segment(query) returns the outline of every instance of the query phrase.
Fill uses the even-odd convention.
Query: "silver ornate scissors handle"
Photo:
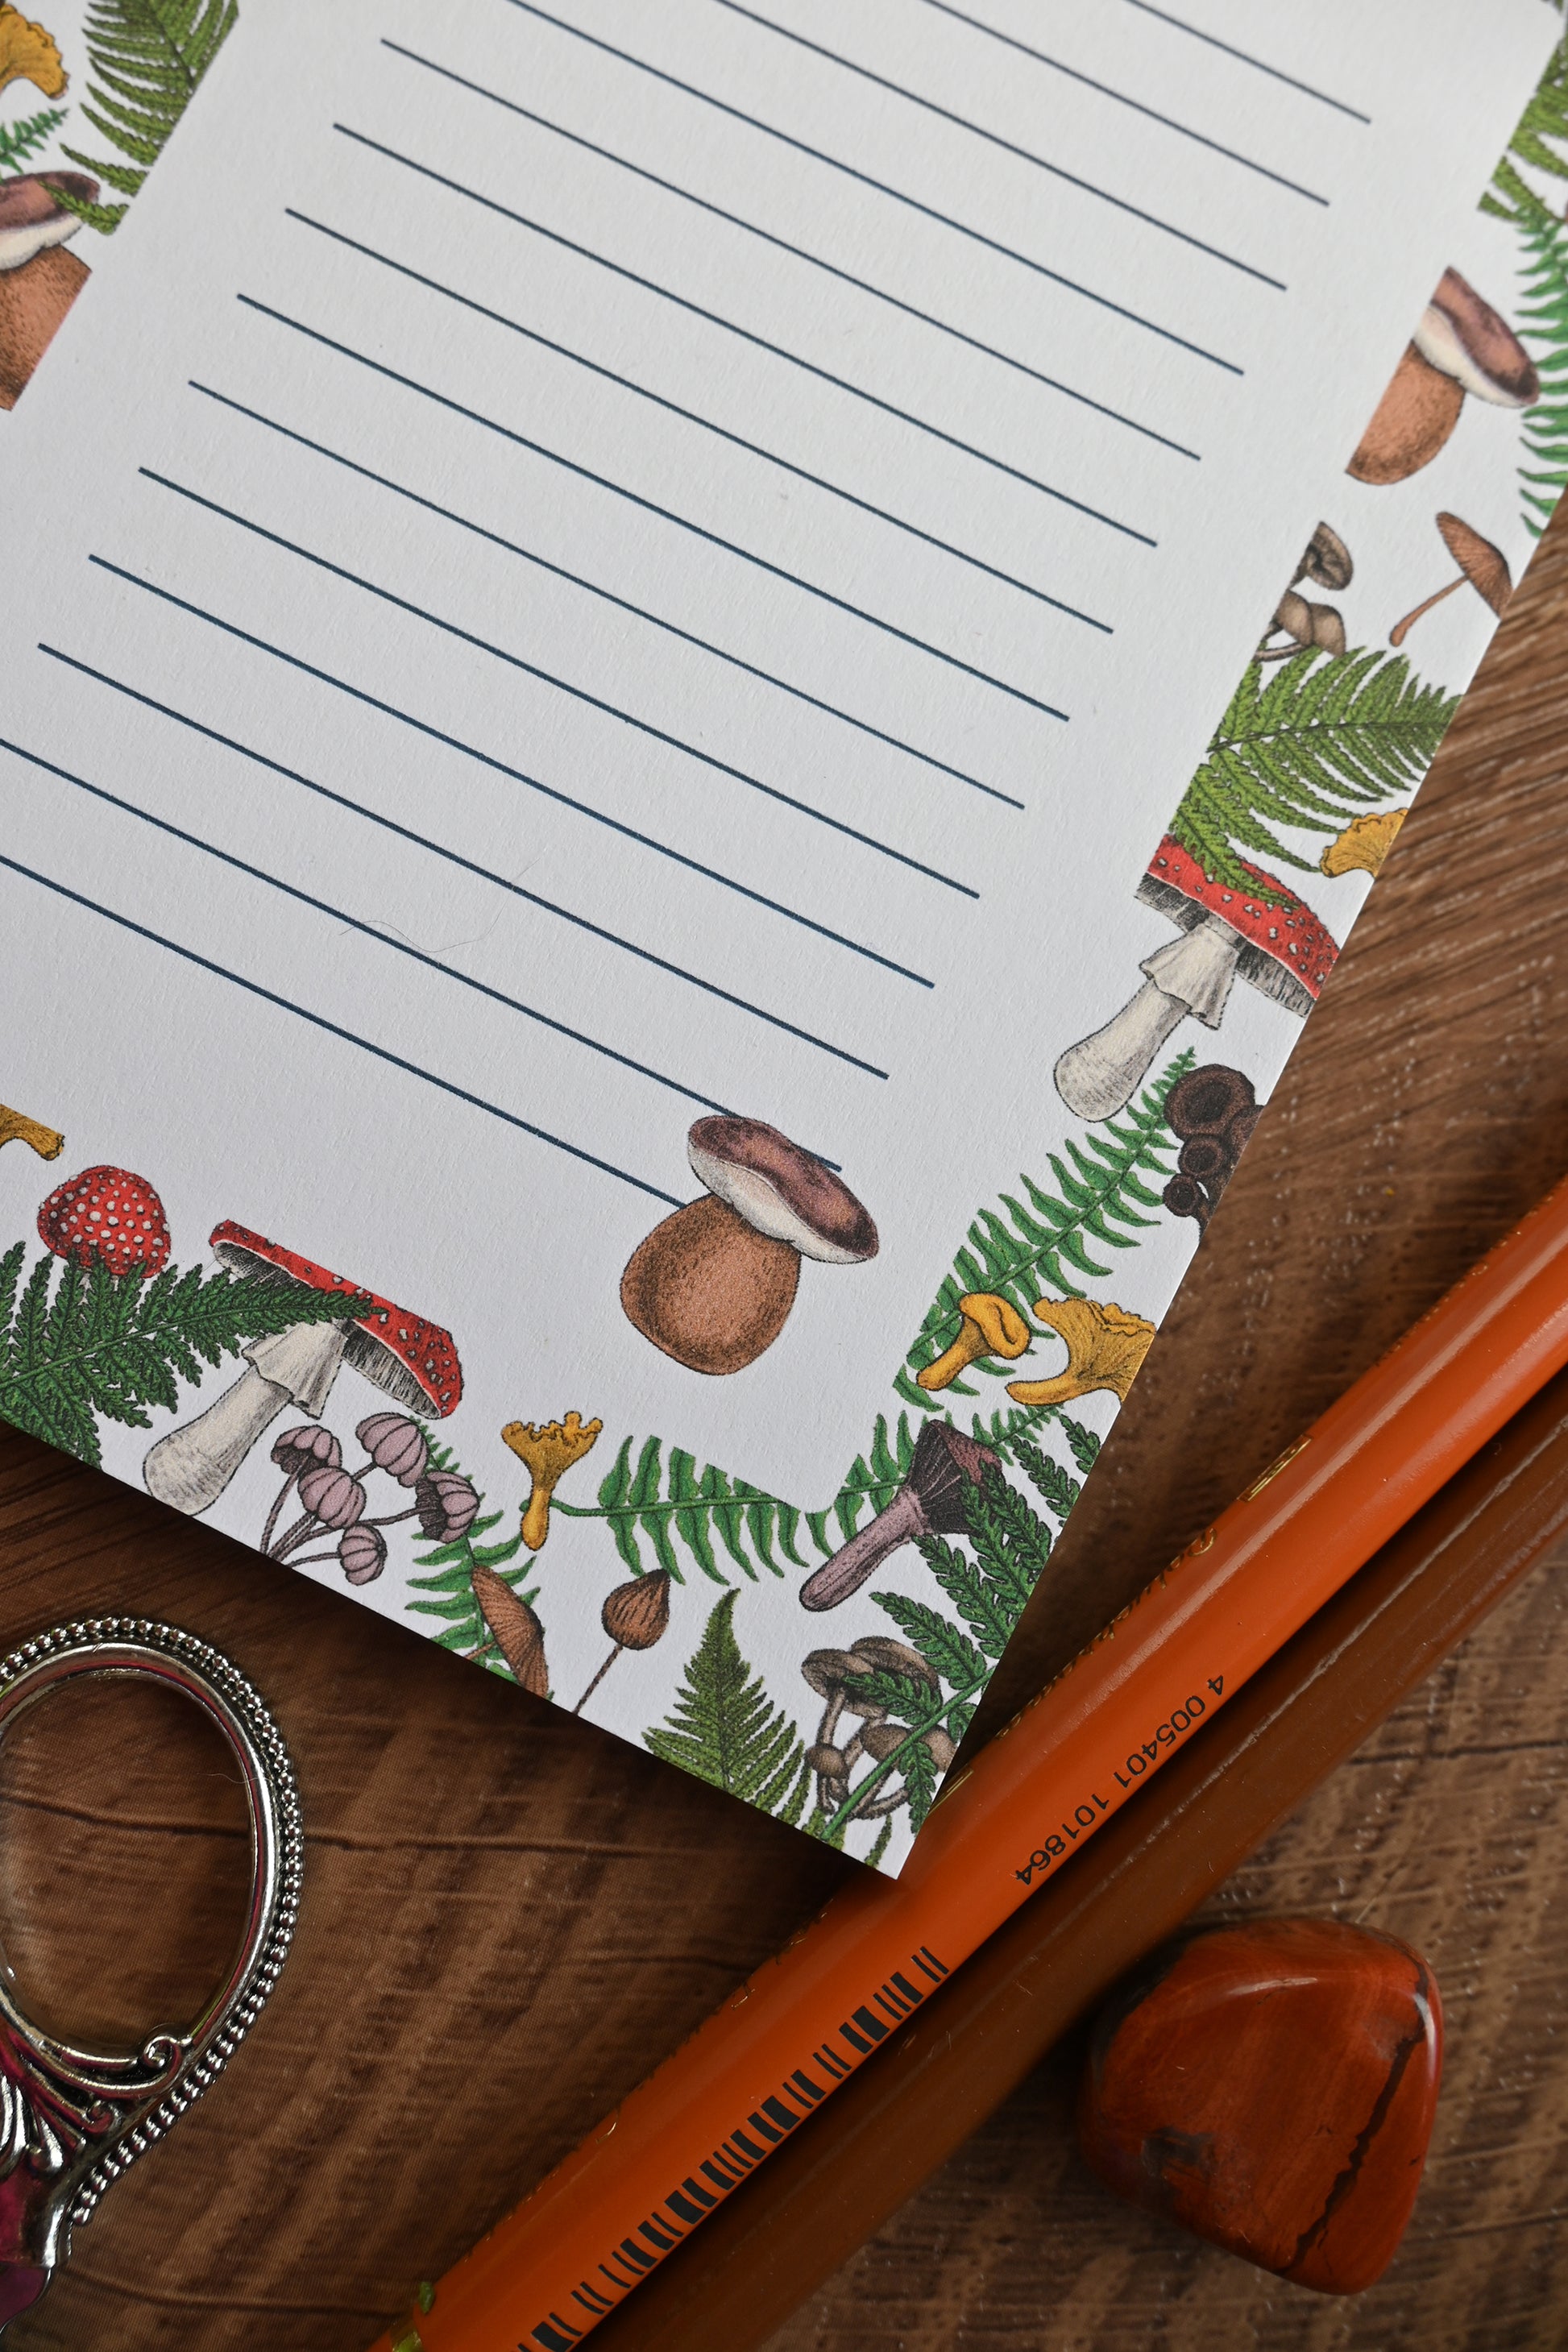
[[[70,1622],[40,1633],[0,1661],[0,1738],[20,1714],[49,1692],[80,1677],[143,1676],[178,1690],[206,1712],[223,1733],[238,1764],[249,1813],[252,1866],[248,1911],[230,1974],[196,2020],[183,2030],[159,2029],[132,2053],[99,2054],[47,2032],[25,2017],[0,1971],[0,2328],[36,2302],[69,2252],[72,2226],[88,2220],[106,2189],[161,2137],[213,2081],[251,2026],[276,1982],[293,1935],[302,1872],[303,1838],[295,1777],[278,1727],[252,1685],[223,1654],[190,1633],[144,1618],[107,1618]]]

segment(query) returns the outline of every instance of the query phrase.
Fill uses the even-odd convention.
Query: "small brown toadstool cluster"
[[[1165,1105],[1166,1121],[1182,1144],[1176,1172],[1163,1188],[1163,1203],[1173,1215],[1194,1218],[1204,1230],[1261,1115],[1252,1083],[1242,1071],[1222,1065],[1204,1065],[1186,1074],[1172,1089]]]
[[[1304,577],[1340,593],[1353,578],[1354,563],[1342,540],[1328,524],[1320,522],[1276,611],[1269,629],[1255,657],[1261,662],[1284,658],[1309,647],[1342,656],[1348,644],[1342,618],[1337,608],[1328,604],[1311,602],[1297,593],[1297,585]],[[1278,645],[1271,640],[1280,632],[1287,641]]]
[[[956,1751],[955,1743],[940,1725],[917,1735],[890,1718],[889,1708],[858,1687],[871,1675],[886,1672],[936,1694],[941,1686],[933,1669],[915,1650],[889,1637],[862,1636],[847,1650],[824,1649],[810,1653],[802,1664],[803,1678],[825,1700],[824,1712],[805,1759],[817,1780],[817,1802],[824,1815],[833,1816],[851,1802],[851,1775],[862,1756],[884,1765],[917,1736],[923,1742],[939,1776],[947,1770]],[[894,1811],[910,1798],[906,1780],[869,1778],[846,1820],[870,1820]],[[840,1727],[847,1716],[857,1726],[846,1738]]]
[[[861,1203],[825,1163],[761,1120],[715,1114],[694,1122],[688,1138],[688,1157],[707,1194],[668,1216],[640,1244],[623,1272],[619,1297],[627,1318],[658,1349],[689,1369],[710,1376],[734,1373],[755,1360],[778,1337],[794,1304],[803,1256],[837,1266],[860,1263],[877,1255],[877,1227]]]
[[[1456,427],[1468,394],[1491,405],[1518,410],[1532,405],[1540,397],[1540,377],[1523,345],[1498,312],[1452,268],[1446,270],[1347,469],[1363,484],[1384,485],[1403,480],[1436,458]]]

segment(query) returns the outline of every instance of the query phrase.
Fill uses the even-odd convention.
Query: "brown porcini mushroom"
[[[1163,837],[1137,891],[1139,901],[1165,914],[1178,926],[1178,939],[1142,961],[1143,985],[1103,1027],[1067,1050],[1055,1065],[1054,1080],[1060,1097],[1076,1115],[1091,1121],[1111,1118],[1126,1107],[1166,1038],[1189,1015],[1211,1028],[1218,1028],[1237,976],[1301,1018],[1312,1008],[1338,955],[1338,945],[1312,910],[1258,869],[1244,863],[1243,870],[1262,890],[1257,895],[1209,877],[1200,864],[1173,836]]]
[[[1422,602],[1390,630],[1389,644],[1401,646],[1415,622],[1467,583],[1474,587],[1497,616],[1502,615],[1512,592],[1511,573],[1501,551],[1457,516],[1440,511],[1436,518],[1437,529],[1451,557],[1459,567],[1458,576]]]
[[[0,181],[0,410],[13,408],[89,272],[84,262],[61,248],[83,226],[79,214],[58,200],[62,193],[89,205],[98,200],[99,184],[87,173],[72,171],[52,171]]]
[[[623,1273],[619,1297],[629,1321],[662,1351],[693,1370],[712,1375],[732,1374],[755,1360],[776,1339],[794,1303],[803,1255],[834,1265],[862,1262],[877,1255],[877,1227],[861,1203],[825,1163],[761,1120],[715,1114],[697,1120],[688,1135],[688,1160],[708,1193],[666,1218],[639,1245]]]
[[[240,1349],[248,1369],[212,1406],[158,1442],[145,1456],[142,1475],[149,1492],[175,1508],[194,1516],[216,1502],[265,1429],[289,1403],[319,1419],[341,1366],[346,1362],[405,1409],[438,1420],[452,1412],[463,1393],[460,1366],[451,1334],[230,1220],[211,1234],[213,1253],[228,1270],[313,1291],[371,1298],[364,1317],[299,1325],[248,1341]]]
[[[1455,269],[1446,270],[1349,466],[1352,477],[1371,485],[1401,481],[1430,462],[1445,446],[1458,422],[1467,393],[1490,404],[1520,410],[1540,398],[1540,377],[1523,345],[1497,311]]]
[[[971,1364],[993,1356],[1012,1361],[1026,1351],[1033,1336],[1028,1324],[1006,1298],[995,1294],[969,1294],[957,1302],[961,1319],[959,1334],[946,1350],[917,1375],[918,1386],[931,1393],[950,1386]]]
[[[961,1534],[967,1531],[965,1493],[980,1484],[987,1469],[999,1466],[995,1453],[945,1421],[930,1421],[920,1432],[907,1478],[882,1509],[805,1580],[799,1596],[805,1608],[819,1612],[837,1607],[852,1595],[896,1549],[926,1534]]]

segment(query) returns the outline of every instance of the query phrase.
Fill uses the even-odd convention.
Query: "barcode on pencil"
[[[733,2189],[942,1981],[950,1969],[925,1946],[911,1955],[907,1969],[895,1969],[886,1982],[768,2096],[598,2265],[598,2281],[583,2279],[570,2298],[580,2308],[577,2319],[553,2309],[534,2326],[520,2352],[569,2352],[592,2325],[602,2318]]]

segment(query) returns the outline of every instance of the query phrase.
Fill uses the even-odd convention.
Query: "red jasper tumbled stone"
[[[1324,2293],[1356,2294],[1378,2279],[1395,2252],[1414,2205],[1433,2124],[1440,2075],[1442,2028],[1438,1989],[1421,1957],[1394,1937],[1330,1921],[1290,1918],[1251,1922],[1199,1935],[1160,1956],[1113,1999],[1096,2023],[1079,2098],[1079,2138],[1088,2162],[1116,2191],[1265,2269]]]

